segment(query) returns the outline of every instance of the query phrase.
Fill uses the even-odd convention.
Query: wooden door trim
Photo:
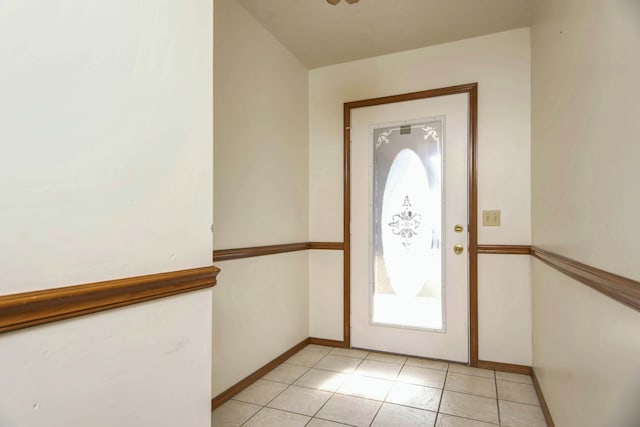
[[[478,362],[478,314],[477,263],[477,112],[477,99],[478,83],[470,83],[460,85],[402,94],[368,99],[344,103],[343,110],[343,235],[344,246],[343,267],[343,332],[344,344],[347,348],[351,346],[350,304],[351,300],[350,277],[350,253],[351,241],[350,237],[351,181],[350,169],[351,135],[351,110],[358,108],[465,93],[469,95],[468,102],[469,114],[468,135],[468,221],[469,241],[468,245],[469,257],[469,338],[470,364],[475,367]]]
[[[477,234],[478,188],[478,176],[477,135],[478,129],[477,127],[478,115],[477,109],[478,99],[477,83],[473,83],[471,88],[468,89],[469,97],[469,125],[468,158],[468,177],[469,181],[468,186],[469,199],[468,206],[469,212],[468,216],[469,246],[469,299],[470,359],[469,361],[472,366],[477,366],[479,359],[478,295],[478,271]]]
[[[351,109],[360,107],[354,103],[345,103],[343,106],[343,245],[343,342],[344,347],[351,348],[350,325],[350,318],[351,314],[350,307],[350,245],[351,247],[350,214],[351,197],[350,184],[351,178],[350,173],[351,131]]]

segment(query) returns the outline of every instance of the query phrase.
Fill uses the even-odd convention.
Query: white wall
[[[594,427],[605,426],[636,427],[640,418],[638,399],[640,392],[640,336],[638,332],[640,325],[640,313],[621,304],[556,271],[539,261],[533,260],[534,300],[534,368],[556,427]]]
[[[218,249],[307,241],[308,224],[308,143],[308,80],[306,68],[250,15],[236,0],[217,0],[215,6],[217,12],[215,32],[215,164],[215,196],[218,207],[214,211],[215,228],[214,247]]]
[[[235,0],[215,0],[215,141],[214,166],[215,173],[214,248],[222,249],[308,241],[308,73],[304,66],[270,34]],[[220,262],[219,284],[214,291],[214,329],[213,392],[215,396],[304,339],[308,337],[308,265],[306,252]]]
[[[343,337],[343,258],[342,251],[326,250],[310,250],[309,255],[309,337],[321,338],[341,341]]]
[[[0,391],[0,425],[4,427],[52,427],[175,426],[179,425],[210,426],[210,364],[211,344],[208,331],[211,323],[211,291],[206,290],[135,305],[6,334],[0,338]]]
[[[480,254],[478,258],[479,308],[478,318],[479,326],[479,356],[481,360],[520,364],[530,366],[532,362],[532,346],[531,323],[532,312],[531,291],[531,262],[529,256],[514,255]]]
[[[212,202],[212,3],[207,0],[189,0],[184,2],[69,0],[55,2],[7,0],[0,3],[0,233],[2,242],[0,294],[5,294],[210,265]],[[171,425],[208,426],[211,291],[204,291],[11,333],[0,336],[0,390],[0,426]]]
[[[66,0],[59,2],[8,0],[0,4],[0,94],[1,145],[0,170],[0,228],[6,255],[0,258],[0,269],[3,273],[2,293],[10,293],[210,265],[207,250],[211,245],[211,161],[211,2],[198,0],[175,6],[149,1],[135,2],[120,0],[115,2]]]
[[[479,242],[487,244],[528,244],[530,240],[530,73],[529,29],[521,29],[312,70],[310,74],[310,152],[310,241],[342,241],[342,107],[344,102],[473,82],[479,82],[479,209],[502,209],[502,227],[478,229]],[[527,262],[504,256],[485,263],[485,257],[480,258],[482,274],[479,285],[480,299],[480,334],[485,337],[492,336],[493,340],[480,341],[480,358],[494,361],[525,364],[531,363],[530,306],[530,282]],[[341,257],[320,257],[311,254],[310,296],[311,335],[323,333],[319,338],[342,339],[342,302],[330,296],[341,294],[342,280],[336,275],[329,280],[326,275],[313,272],[339,271],[342,267]],[[514,297],[522,303],[522,310],[513,313],[510,306]],[[495,320],[509,316],[511,322],[507,326]],[[499,274],[502,269],[508,269],[511,274]],[[507,337],[516,337],[516,341],[506,341]]]
[[[637,103],[640,93],[637,77],[640,73],[640,3],[634,0],[556,1],[544,0],[535,3],[532,30],[532,156],[533,244],[596,267],[640,281],[640,267],[637,261],[637,234],[634,229],[640,204],[637,190],[640,174],[637,166],[640,150],[637,140],[640,124],[637,118]],[[618,303],[553,270],[539,261],[533,263],[533,363],[556,426],[637,426],[640,414],[637,403],[640,373],[640,313]]]
[[[293,252],[267,256],[229,261],[217,263],[224,273],[219,274],[221,284],[214,289],[213,342],[213,397],[219,394],[308,337],[308,291],[306,279],[308,273],[306,252]]]

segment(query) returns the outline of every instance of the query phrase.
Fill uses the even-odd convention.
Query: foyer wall
[[[236,0],[215,0],[215,49],[214,82],[215,91],[214,206],[214,249],[223,249],[308,241],[308,70],[268,32]],[[306,251],[216,263],[222,270],[213,293],[213,396],[217,395],[308,337],[308,264]]]
[[[0,2],[0,216],[2,295],[211,265],[212,171],[212,3],[208,0],[169,2],[119,0],[84,0],[34,1],[7,0]],[[198,427],[210,426],[211,290],[205,290],[21,330],[0,335],[0,425],[4,427],[97,426],[137,425],[142,427],[186,425]]]
[[[310,171],[309,194],[309,236],[311,241],[342,241],[342,108],[344,102],[473,82],[479,83],[479,212],[485,209],[502,209],[502,227],[479,227],[479,244],[530,244],[530,30],[526,28],[311,70],[309,79],[309,165]],[[531,309],[529,263],[527,257],[516,260],[509,255],[490,259],[480,256],[479,308],[480,358],[493,361],[531,365]],[[336,272],[342,271],[342,256],[310,253],[310,336],[342,340],[342,279]],[[510,309],[513,299],[521,302],[521,309],[515,312]]]
[[[640,266],[637,261],[637,233],[635,227],[640,206],[637,187],[640,177],[637,163],[640,153],[637,136],[640,132],[637,101],[640,97],[640,3],[634,0],[557,1],[543,0],[534,3],[532,29],[532,153],[533,243],[541,248],[592,266],[640,281]],[[640,313],[617,302],[556,271],[536,260],[533,264],[533,365],[556,426],[637,426],[640,415],[638,404],[640,369]]]

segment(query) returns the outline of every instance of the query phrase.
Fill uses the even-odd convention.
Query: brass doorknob
[[[460,255],[463,251],[464,249],[463,245],[459,244],[455,244],[457,245],[454,245],[453,249],[456,255]]]

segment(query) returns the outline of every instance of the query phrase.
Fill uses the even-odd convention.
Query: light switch
[[[483,210],[483,226],[500,226],[501,224],[501,211],[499,210]]]

